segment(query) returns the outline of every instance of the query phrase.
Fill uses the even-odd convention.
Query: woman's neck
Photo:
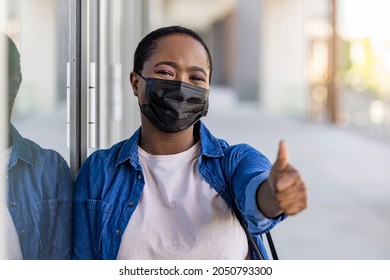
[[[187,150],[193,146],[198,140],[194,136],[193,126],[183,131],[175,133],[166,133],[159,130],[151,124],[143,122],[141,132],[140,147],[147,152],[151,154],[158,155],[163,155],[174,154],[182,152]]]

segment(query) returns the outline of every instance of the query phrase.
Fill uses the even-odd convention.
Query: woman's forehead
[[[197,61],[197,63],[209,65],[209,61],[207,53],[203,45],[197,40],[191,36],[184,34],[173,34],[162,37],[155,41],[155,47],[151,54],[151,59],[159,57],[162,57],[174,59],[191,59]]]

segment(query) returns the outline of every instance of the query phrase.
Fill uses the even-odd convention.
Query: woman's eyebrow
[[[187,68],[189,69],[187,70],[194,71],[198,71],[202,72],[207,78],[207,74],[205,70],[201,67],[196,66],[192,66]]]
[[[159,62],[153,66],[156,67],[162,65],[167,65],[177,69],[178,68],[179,68],[177,63],[170,61],[163,61]]]
[[[154,65],[154,67],[156,67],[162,65],[167,65],[172,67],[176,69],[180,68],[179,67],[178,64],[172,61],[161,61]],[[195,71],[199,71],[203,73],[203,74],[207,76],[207,73],[205,69],[201,67],[197,66],[191,66],[186,69],[186,70]]]

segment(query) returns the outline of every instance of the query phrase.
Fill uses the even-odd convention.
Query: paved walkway
[[[331,125],[315,123],[309,121],[283,117],[267,116],[255,110],[253,106],[238,104],[232,94],[214,89],[210,98],[210,111],[204,121],[215,135],[225,139],[232,143],[246,142],[257,148],[267,156],[271,161],[275,160],[279,139],[286,140],[289,148],[290,162],[301,172],[308,187],[309,207],[299,215],[289,218],[272,231],[280,259],[353,259],[390,259],[390,145],[382,143]]]

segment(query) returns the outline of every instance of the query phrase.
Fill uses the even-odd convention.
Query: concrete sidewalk
[[[232,93],[216,88],[211,92],[209,114],[203,120],[216,136],[223,138],[232,144],[242,142],[250,144],[261,151],[273,162],[276,156],[279,140],[284,139],[288,143],[291,164],[300,171],[308,187],[309,207],[299,215],[290,217],[279,225],[272,231],[273,237],[280,259],[337,259],[390,259],[390,145],[382,143],[328,124],[321,124],[308,121],[283,117],[267,116],[257,111],[254,106],[239,104]]]

